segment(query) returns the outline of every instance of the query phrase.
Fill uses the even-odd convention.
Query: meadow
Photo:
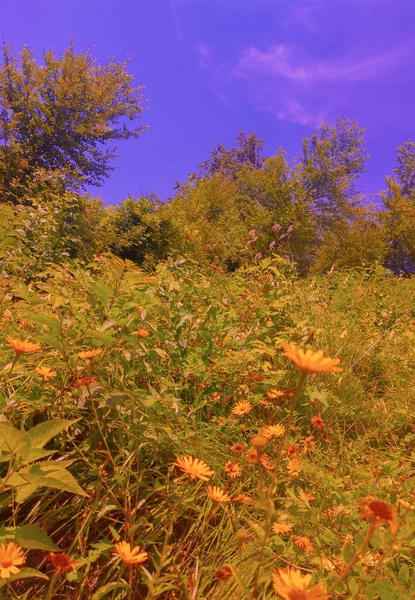
[[[131,262],[103,253],[85,265],[73,261],[23,273],[13,270],[0,278],[1,460],[0,597],[5,599],[58,600],[142,599],[177,600],[237,600],[414,599],[415,521],[414,456],[415,424],[415,279],[394,276],[380,266],[299,278],[290,264],[280,256],[266,258],[232,273],[189,259],[162,261],[150,275]]]

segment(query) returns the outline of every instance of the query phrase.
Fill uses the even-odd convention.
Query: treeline
[[[381,264],[398,274],[415,273],[415,144],[409,140],[397,149],[397,165],[380,195],[377,206],[371,206],[357,188],[368,158],[364,141],[364,131],[352,120],[338,118],[334,126],[324,123],[309,137],[304,139],[299,156],[291,161],[281,147],[273,156],[264,157],[264,139],[239,131],[236,147],[227,149],[219,142],[204,163],[182,184],[176,184],[173,198],[164,204],[154,196],[130,197],[109,208],[85,192],[88,186],[102,184],[111,173],[115,149],[110,145],[116,140],[139,136],[145,127],[127,126],[141,116],[146,104],[140,87],[136,87],[125,63],[110,62],[99,66],[90,51],[76,53],[72,43],[61,56],[47,50],[40,65],[27,47],[17,54],[6,44],[3,48],[3,61],[0,67],[0,194],[3,242],[13,222],[22,235],[21,247],[29,264],[35,261],[38,269],[48,262],[60,263],[69,257],[87,262],[95,255],[109,251],[151,269],[157,262],[169,256],[190,255],[224,269],[232,270],[266,256],[278,254],[291,258],[300,274]]]

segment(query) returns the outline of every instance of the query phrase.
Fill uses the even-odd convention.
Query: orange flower
[[[294,444],[293,444],[288,447],[286,452],[287,454],[287,456],[293,456],[297,454],[298,454],[299,450],[297,446]]]
[[[259,399],[259,404],[264,407],[268,407],[273,405],[273,403],[269,401],[261,399],[260,401]]]
[[[230,501],[231,499],[226,492],[225,492],[218,487],[214,486],[207,486],[207,493],[208,497],[214,501],[219,503],[226,502]]]
[[[39,366],[34,370],[45,380],[55,377],[57,374],[57,372],[47,367]]]
[[[280,398],[284,396],[284,392],[275,389],[271,389],[266,392],[265,393],[266,397],[273,400]]]
[[[248,463],[258,463],[259,458],[257,450],[254,448],[252,448],[248,450],[245,456],[245,458]]]
[[[248,413],[252,410],[252,406],[251,402],[247,401],[241,401],[236,404],[232,409],[231,413],[237,416],[241,416],[244,415]]]
[[[325,428],[325,424],[320,414],[316,416],[314,416],[311,418],[311,422],[314,427],[321,430]]]
[[[300,458],[298,457],[293,457],[295,458],[289,460],[287,463],[287,470],[291,475],[296,476],[300,473],[302,466],[302,462]]]
[[[282,534],[289,533],[291,532],[294,525],[293,523],[274,523],[272,527],[272,531],[277,534]]]
[[[283,343],[282,346],[285,356],[292,360],[299,370],[308,375],[321,372],[340,372],[343,370],[337,366],[341,359],[337,358],[323,357],[323,351],[314,352],[310,349],[305,351],[291,343]]]
[[[212,401],[216,401],[220,400],[221,396],[220,392],[214,392],[213,394],[212,392],[211,399]]]
[[[304,446],[303,451],[305,452],[310,451],[310,452],[316,449],[318,447],[317,446],[312,435],[302,440],[301,442],[303,445]]]
[[[380,521],[388,524],[393,535],[397,532],[398,527],[395,519],[395,515],[392,506],[380,500],[374,500],[368,502],[368,507],[372,515]]]
[[[225,471],[231,479],[235,479],[241,476],[242,472],[242,469],[238,463],[232,461],[228,461],[225,465],[224,469]]]
[[[93,358],[98,355],[102,352],[101,348],[97,348],[97,349],[86,351],[82,351],[77,353],[77,356],[82,359],[89,359]]]
[[[272,573],[272,582],[274,590],[279,596],[285,600],[329,600],[329,597],[320,583],[318,583],[311,588],[309,586],[312,578],[311,574],[302,575],[301,570],[289,567],[287,568],[281,568]]]
[[[9,542],[7,546],[4,544],[0,544],[0,578],[5,579],[9,579],[11,574],[13,575],[19,573],[20,569],[17,567],[23,565],[26,559],[23,552],[22,548],[13,542]]]
[[[212,471],[204,461],[190,456],[177,457],[174,465],[178,467],[192,479],[199,479],[203,481],[209,481],[210,477],[214,475],[214,471]]]
[[[248,497],[250,496],[243,494],[241,494],[235,497],[231,500],[235,503],[243,504],[244,505],[248,505],[253,503],[251,497]]]
[[[115,544],[116,552],[113,553],[113,555],[121,559],[125,564],[129,565],[140,564],[145,562],[148,558],[148,552],[143,552],[139,546],[137,546],[132,549],[130,543],[123,541]]]
[[[17,356],[24,355],[22,354],[37,352],[42,350],[42,349],[39,343],[35,343],[22,341],[11,337],[6,335],[6,340],[13,348]]]
[[[138,331],[132,332],[132,335],[136,335],[139,337],[144,337],[142,338],[148,337],[149,333],[150,332],[145,329],[138,327],[137,330]]]
[[[67,571],[71,571],[74,570],[74,566],[77,561],[72,558],[65,553],[56,553],[50,552],[46,557],[49,562],[55,567],[55,573],[63,573]]]
[[[230,446],[230,450],[236,454],[237,455],[241,455],[239,454],[243,453],[246,448],[246,447],[244,444],[240,443],[234,443],[234,444]]]
[[[281,437],[285,432],[285,427],[280,424],[276,424],[274,425],[268,425],[263,427],[261,431],[261,434],[267,439],[269,439],[275,436],[276,437]]]
[[[293,539],[294,543],[301,549],[306,551],[307,552],[315,552],[316,550],[310,539],[306,536],[298,536],[294,535],[292,539]]]
[[[260,457],[260,461],[263,467],[267,470],[274,470],[275,468],[275,466],[270,456],[265,453],[262,453]]]
[[[232,572],[231,568],[227,565],[225,564],[222,568],[214,572],[213,576],[217,579],[221,581],[223,581],[227,579],[232,576]]]

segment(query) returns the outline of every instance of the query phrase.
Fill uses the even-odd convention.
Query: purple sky
[[[322,119],[333,121],[337,115],[353,117],[368,130],[366,136],[370,158],[360,188],[371,195],[384,187],[384,178],[395,166],[395,148],[409,138],[415,141],[415,0],[1,0],[0,34],[18,50],[26,43],[38,54],[53,45],[58,50],[66,46],[71,34],[79,50],[91,45],[100,61],[114,56],[121,60],[131,55],[130,69],[136,76],[136,83],[145,85],[148,107],[141,122],[150,126],[141,139],[120,142],[117,169],[104,187],[90,190],[110,203],[117,203],[129,193],[156,192],[163,200],[171,195],[174,181],[181,181],[205,159],[219,139],[226,147],[234,144],[238,129],[256,132],[266,140],[265,154],[272,154],[282,145],[292,157],[299,152],[302,138],[309,135]]]

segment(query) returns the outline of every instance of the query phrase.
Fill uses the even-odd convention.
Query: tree
[[[43,53],[43,64],[38,64],[32,51],[25,46],[20,53],[13,53],[11,46],[3,45],[3,63],[0,67],[0,201],[11,201],[17,204],[27,186],[41,174],[54,172],[63,180],[66,189],[80,189],[87,185],[99,186],[112,171],[111,160],[116,156],[114,147],[107,145],[115,140],[127,139],[139,136],[144,127],[127,128],[127,121],[133,121],[142,115],[144,100],[139,87],[134,87],[132,75],[127,72],[127,62],[118,63],[113,59],[102,65],[98,65],[90,50],[76,53],[72,42],[60,57],[52,49]]]
[[[257,138],[256,133],[252,133],[247,136],[245,131],[239,131],[237,138],[238,146],[228,150],[218,141],[216,148],[210,152],[210,157],[199,166],[202,171],[202,176],[209,178],[219,173],[232,179],[236,177],[239,171],[244,168],[255,169],[263,168],[263,160],[261,156],[261,152],[265,141],[261,138]]]
[[[401,185],[403,194],[408,196],[411,192],[415,192],[415,143],[409,140],[397,149],[397,161],[399,166],[394,170]]]
[[[303,183],[306,195],[311,207],[315,213],[321,232],[331,227],[340,219],[349,218],[358,202],[359,193],[355,190],[355,182],[365,169],[365,161],[368,157],[364,148],[363,129],[360,129],[356,121],[338,117],[334,126],[323,123],[318,130],[309,138],[304,138],[299,168],[299,178]]]
[[[386,177],[387,191],[381,194],[382,199],[385,206],[385,210],[382,214],[382,219],[386,228],[389,247],[388,254],[385,265],[397,274],[415,274],[415,191],[413,190],[409,195],[404,193],[402,188],[396,180]]]

